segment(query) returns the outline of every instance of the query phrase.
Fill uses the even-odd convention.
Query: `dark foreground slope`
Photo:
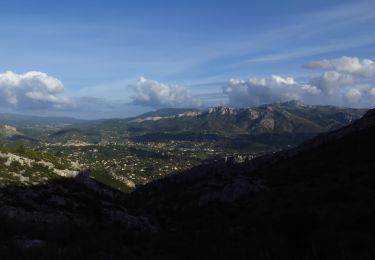
[[[53,180],[46,184],[41,184],[33,186],[6,186],[0,187],[0,259],[123,259],[133,257],[128,248],[128,241],[133,241],[138,234],[147,234],[155,232],[156,228],[147,217],[142,216],[135,211],[130,211],[124,207],[123,202],[126,195],[103,185],[90,178],[86,172],[82,172],[77,177]]]
[[[319,136],[296,149],[260,158],[240,164],[221,163],[200,168],[195,172],[151,184],[135,193],[139,200],[138,203],[147,205],[148,209],[165,221],[164,235],[153,241],[152,248],[163,248],[161,251],[175,254],[184,259],[199,258],[238,259],[372,259],[375,255],[375,225],[373,221],[375,214],[375,161],[373,157],[373,146],[375,142],[375,111],[370,111],[362,119],[347,127],[337,131]],[[211,198],[211,203],[206,204],[207,197]],[[225,203],[228,199],[233,202]],[[203,178],[198,172],[203,173]]]
[[[375,164],[373,157],[373,145],[375,141],[375,111],[369,111],[363,118],[344,128],[318,137],[294,149],[257,158],[231,158],[212,164],[203,165],[181,174],[151,183],[127,196],[84,178],[34,187],[3,187],[1,194],[0,259],[209,259],[373,259],[375,255]]]

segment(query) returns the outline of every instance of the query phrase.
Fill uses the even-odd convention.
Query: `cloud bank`
[[[131,97],[132,99],[132,104],[137,105],[151,107],[155,108],[176,107],[195,107],[200,105],[200,101],[194,98],[193,97],[190,91],[183,87],[179,86],[170,86],[159,82],[154,80],[145,79],[144,77],[140,77],[138,81],[129,86],[135,91],[135,96]]]
[[[367,59],[360,59],[356,57],[350,57],[342,56],[344,57],[329,60],[325,59],[317,61],[313,61],[305,64],[303,67],[311,69],[316,69],[331,70],[346,74],[355,76],[359,76],[367,78],[371,78],[375,77],[375,62],[371,60]]]
[[[62,82],[58,79],[41,72],[33,71],[22,74],[17,74],[10,71],[4,73],[0,73],[0,106],[11,107],[21,109],[46,109],[53,108],[57,109],[75,106],[73,100],[60,94],[63,93],[64,89]]]
[[[276,75],[272,75],[271,77],[265,78],[252,78],[245,80],[231,79],[228,83],[223,86],[223,93],[227,95],[229,99],[229,103],[232,105],[241,106],[254,106],[269,103],[280,101],[285,101],[295,99],[304,99],[309,96],[313,96],[317,95],[321,92],[317,87],[306,84],[298,83],[293,77],[284,77]]]
[[[349,86],[353,84],[353,80],[352,76],[345,74],[340,73],[336,71],[329,71],[324,73],[320,76],[314,77],[310,79],[309,83],[317,88],[327,95],[335,95],[339,93],[342,89],[344,87]]]
[[[310,104],[337,105],[341,106],[364,107],[371,107],[375,105],[375,62],[368,59],[360,59],[356,57],[347,57],[343,57],[330,60],[326,59],[307,63],[302,67],[310,69],[319,69],[325,71],[320,75],[311,77],[305,82],[299,82],[295,79],[291,77],[274,76],[263,78],[251,78],[247,80],[233,79],[229,80],[223,87],[223,93],[227,95],[229,100],[229,105],[240,106],[253,106],[280,101],[284,101],[294,99],[302,100]]]
[[[323,100],[327,99],[333,104],[337,104],[337,100],[341,100],[341,104],[349,106],[360,107],[373,107],[375,104],[375,99],[373,93],[375,82],[375,62],[369,59],[360,59],[357,57],[350,57],[344,56],[336,59],[326,59],[310,62],[304,65],[305,68],[312,69],[319,69],[327,71],[319,77],[311,78],[310,83],[316,86],[323,91],[326,95]],[[327,96],[331,96],[331,98],[327,98]]]
[[[215,100],[215,104],[227,104],[231,106],[254,106],[281,101],[286,101],[294,99],[301,100],[308,104],[318,104],[357,107],[375,107],[375,63],[369,59],[360,59],[356,57],[342,57],[334,59],[324,59],[307,63],[302,67],[314,70],[320,70],[317,75],[301,80],[288,76],[272,75],[268,77],[255,77],[247,79],[232,79],[224,83],[210,84],[208,89],[201,91],[194,96],[189,89],[181,86],[173,86],[141,77],[139,80],[129,85],[133,92],[130,103],[126,101],[126,97],[120,97],[115,100],[92,96],[83,96],[69,97],[64,94],[64,85],[60,80],[43,72],[31,71],[23,74],[19,74],[9,71],[0,74],[0,107],[20,111],[33,111],[55,113],[69,113],[75,116],[79,114],[84,115],[88,114],[103,117],[116,113],[119,117],[130,111],[145,110],[151,108],[182,107],[201,107],[213,105],[209,100]],[[222,94],[218,93],[221,87]]]

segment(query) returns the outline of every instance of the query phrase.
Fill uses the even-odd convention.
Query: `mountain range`
[[[61,119],[45,118],[39,121],[34,117],[29,120],[16,118],[4,120],[0,118],[0,124],[7,124],[13,120],[13,126],[19,126],[18,131],[26,137],[52,143],[64,143],[73,141],[97,144],[104,141],[113,140],[121,141],[126,140],[137,142],[162,142],[171,141],[210,142],[219,147],[238,151],[255,152],[264,152],[275,151],[297,145],[310,138],[320,133],[336,129],[344,126],[359,118],[365,113],[366,109],[357,109],[328,106],[316,106],[306,105],[299,101],[291,101],[282,103],[277,103],[250,108],[213,107],[203,111],[192,109],[163,109],[141,115],[136,117],[124,119],[113,119],[86,121],[65,118]],[[25,122],[29,122],[28,126]]]
[[[330,106],[313,106],[305,105],[299,101],[288,101],[290,102],[277,103],[251,108],[212,107],[205,111],[178,109],[164,109],[129,119],[116,121],[117,126],[123,125],[124,129],[130,131],[134,134],[147,133],[190,133],[210,134],[229,137],[243,135],[275,134],[288,133],[298,134],[303,133],[314,133],[321,132],[340,127],[347,124],[360,117],[367,110],[334,107]],[[103,121],[99,127],[104,127],[113,122],[112,121]]]
[[[7,186],[1,188],[1,225],[0,256],[4,259],[23,259],[26,255],[37,259],[53,257],[57,259],[87,258],[98,259],[213,259],[371,259],[375,254],[373,243],[375,204],[375,166],[372,154],[375,137],[375,110],[370,110],[361,118],[342,128],[320,134],[296,147],[257,157],[235,156],[191,168],[185,172],[150,183],[129,194],[124,194],[103,185],[90,178],[89,172],[83,172],[71,179],[58,180],[34,186]]]

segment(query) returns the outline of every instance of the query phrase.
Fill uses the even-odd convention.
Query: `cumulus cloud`
[[[316,87],[326,94],[331,95],[337,94],[340,90],[340,88],[347,86],[353,83],[353,79],[352,76],[345,74],[340,73],[336,71],[329,71],[324,73],[323,74],[323,75],[310,79],[310,83],[311,85]]]
[[[362,92],[357,89],[352,88],[354,89],[349,89],[345,94],[346,99],[349,104],[357,104],[360,100],[362,97]]]
[[[305,96],[311,96],[318,95],[321,91],[316,86],[312,86],[308,84],[304,84],[298,83],[293,77],[284,77],[276,75],[272,75],[271,77],[265,78],[251,78],[247,80],[231,79],[228,83],[223,86],[223,93],[227,95],[229,99],[229,103],[232,105],[241,106],[252,106],[280,101],[285,101],[295,99],[304,99]]]
[[[3,106],[24,109],[60,108],[72,106],[74,102],[70,98],[59,95],[64,91],[64,87],[61,81],[58,79],[41,72],[33,71],[22,74],[18,74],[8,71],[4,73],[0,73],[0,105]]]
[[[200,104],[199,100],[193,98],[191,92],[185,88],[180,86],[170,86],[159,82],[154,80],[145,79],[144,77],[140,77],[138,81],[130,85],[135,92],[135,96],[132,97],[132,104],[144,106],[157,108],[166,107],[190,107],[199,106]]]
[[[370,107],[374,105],[374,99],[371,97],[375,95],[375,89],[370,87],[373,86],[375,78],[375,62],[369,59],[360,59],[356,57],[348,57],[344,56],[340,58],[319,60],[310,62],[304,65],[305,68],[326,70],[323,75],[310,79],[309,83],[314,86],[315,86],[328,96],[336,97],[336,99],[341,100],[345,105],[366,107]],[[326,97],[322,97],[334,103],[335,99],[329,99]]]
[[[326,59],[315,61],[310,62],[304,65],[305,68],[315,69],[332,70],[343,73],[349,74],[355,76],[359,76],[367,78],[371,78],[375,77],[375,62],[369,59],[360,59],[356,57],[350,57],[342,56],[344,57],[333,59]]]

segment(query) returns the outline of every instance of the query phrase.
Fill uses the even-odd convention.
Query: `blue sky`
[[[375,61],[375,13],[375,1],[238,1],[234,0],[220,1],[114,1],[20,1],[1,1],[0,21],[0,94],[4,96],[0,101],[2,111],[47,115],[71,115],[90,118],[103,117],[126,117],[157,108],[171,106],[192,106],[203,107],[221,104],[248,106],[291,98],[300,98],[309,103],[315,103],[367,107],[375,105],[370,97],[375,80],[372,73],[373,65],[363,60]],[[365,77],[360,72],[341,68],[341,63],[357,62],[368,72]],[[323,60],[331,61],[338,66],[324,67],[321,62],[316,66],[303,66],[311,62]],[[295,81],[281,81],[271,76],[291,77]],[[287,86],[293,86],[293,93],[283,95]],[[51,85],[51,79],[60,81],[61,85]],[[24,74],[35,70],[43,74]],[[242,80],[234,84],[230,79]],[[353,60],[340,60],[343,56]],[[17,78],[17,84],[10,80]],[[14,74],[5,74],[8,70]],[[310,93],[305,91],[308,86]]]

